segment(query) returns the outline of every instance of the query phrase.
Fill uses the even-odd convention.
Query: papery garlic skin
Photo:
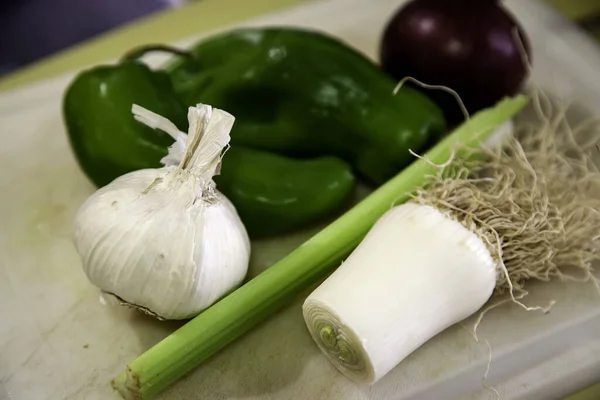
[[[131,304],[164,319],[182,319],[194,316],[240,285],[246,275],[250,256],[250,242],[246,231],[234,207],[227,198],[214,188],[214,183],[201,179],[203,167],[214,168],[215,163],[192,159],[190,170],[174,166],[136,171],[122,176],[96,192],[82,205],[76,217],[74,241],[83,262],[84,271],[93,284]]]

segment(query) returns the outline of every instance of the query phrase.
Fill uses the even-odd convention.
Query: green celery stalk
[[[399,204],[406,201],[410,192],[426,183],[426,176],[435,173],[434,167],[422,160],[417,160],[350,210],[268,269],[215,304],[134,360],[111,384],[126,399],[151,399],[192,369],[291,301],[304,289],[316,283],[339,265],[341,261],[351,253],[378,219],[395,204]],[[524,95],[503,100],[493,107],[478,113],[426,153],[426,158],[435,163],[442,163],[448,160],[457,144],[473,147],[478,146],[500,125],[510,119],[526,106],[528,100]]]

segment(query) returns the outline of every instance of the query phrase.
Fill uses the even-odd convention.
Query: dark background
[[[182,4],[182,0],[0,0],[0,76],[4,74],[84,40],[123,24],[160,10]]]
[[[91,38],[118,26],[164,9],[179,6],[191,0],[0,0],[0,76],[82,41]],[[545,0],[554,6],[567,17],[577,22],[600,41],[600,0]]]

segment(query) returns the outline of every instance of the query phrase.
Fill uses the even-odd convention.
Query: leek
[[[599,132],[586,132],[585,125],[568,126],[562,107],[559,112],[542,115],[538,123],[517,124],[500,146],[490,148],[488,139],[478,152],[479,157],[457,157],[440,167],[437,174],[411,196],[410,200],[387,211],[345,261],[304,301],[303,312],[307,327],[317,345],[330,362],[349,378],[357,383],[372,385],[382,378],[426,342],[449,327],[479,312],[479,317],[473,326],[474,333],[485,312],[507,300],[501,298],[482,310],[493,295],[507,294],[509,300],[529,311],[548,311],[550,307],[528,306],[519,300],[529,293],[526,289],[531,282],[553,280],[592,283],[600,290],[600,280],[592,273],[600,252],[600,197],[600,173],[592,158],[597,149],[590,145],[600,138]]]

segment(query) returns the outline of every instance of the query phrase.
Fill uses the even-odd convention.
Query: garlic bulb
[[[218,172],[222,150],[230,141],[229,133],[235,118],[226,112],[200,104],[189,108],[188,117],[190,127],[187,136],[180,132],[167,120],[134,105],[137,120],[180,136],[171,149],[164,168],[139,170],[123,175],[96,192],[82,205],[76,217],[74,241],[83,263],[83,269],[92,283],[104,291],[115,295],[125,302],[157,317],[167,319],[180,319],[192,317],[238,286],[246,276],[250,254],[250,245],[247,233],[234,207],[226,197],[216,190],[212,177]],[[173,157],[179,157],[179,164],[175,163]]]

